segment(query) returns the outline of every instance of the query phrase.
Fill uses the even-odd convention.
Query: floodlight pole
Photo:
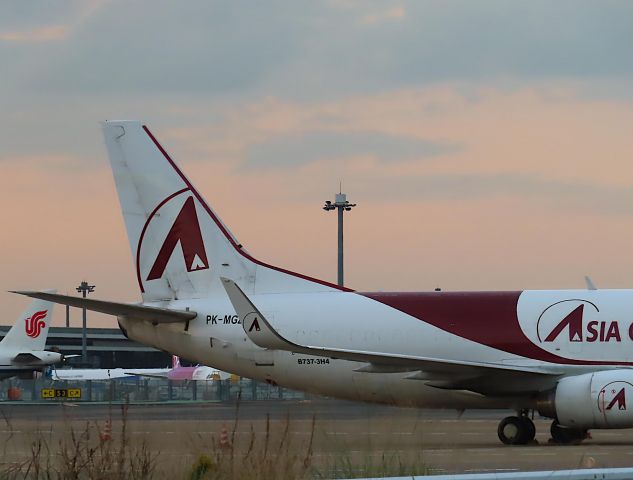
[[[85,306],[82,310],[82,361],[85,362],[87,361],[87,326],[86,309]],[[76,289],[77,292],[82,293],[83,298],[86,298],[88,293],[92,293],[95,289],[95,285],[89,285],[87,281],[82,281],[80,285]]]
[[[356,204],[349,203],[346,198],[346,194],[340,192],[336,194],[334,204],[330,201],[326,201],[323,207],[324,211],[330,211],[336,209],[338,210],[338,263],[337,282],[339,286],[344,286],[344,220],[343,222],[344,211],[350,211]]]
[[[344,228],[343,215],[344,209],[339,207],[338,210],[338,261],[337,278],[337,282],[339,286],[344,286]],[[345,195],[340,193],[337,197],[340,195]],[[338,204],[338,198],[337,201]]]

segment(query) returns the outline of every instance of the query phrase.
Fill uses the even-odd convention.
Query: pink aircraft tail
[[[173,355],[172,358],[172,367],[173,369],[180,368],[181,366],[179,357],[175,355]]]

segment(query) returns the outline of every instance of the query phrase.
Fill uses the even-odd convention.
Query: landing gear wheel
[[[498,427],[498,436],[502,443],[509,445],[519,445],[528,443],[534,436],[531,432],[535,432],[533,423],[526,417],[511,416],[502,419]]]
[[[587,437],[587,431],[564,427],[562,426],[556,420],[552,422],[550,431],[553,441],[558,444],[578,444]]]

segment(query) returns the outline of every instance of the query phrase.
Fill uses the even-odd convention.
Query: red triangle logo
[[[569,341],[574,342],[582,342],[582,323],[584,307],[584,304],[581,304],[565,317],[551,332],[544,340],[546,342],[553,342],[567,326],[569,329]]]
[[[622,388],[614,397],[606,408],[606,410],[611,410],[617,402],[618,408],[618,410],[626,410],[625,389],[626,388]]]
[[[188,272],[203,270],[209,268],[209,265],[203,240],[193,197],[188,197],[175,220],[164,242],[146,280],[153,280],[161,278],[173,252],[179,241],[181,246],[185,264]]]

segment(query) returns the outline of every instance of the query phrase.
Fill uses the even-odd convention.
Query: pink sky
[[[0,279],[1,323],[11,324],[29,300],[5,292],[14,289],[56,288],[69,294],[84,279],[98,285],[94,297],[127,301],[139,300],[128,244],[98,125],[102,119],[136,118],[146,122],[237,237],[259,259],[333,282],[336,276],[336,217],[320,210],[324,201],[333,198],[341,180],[350,200],[360,205],[346,218],[346,285],[359,290],[488,290],[538,288],[582,288],[586,273],[601,287],[633,286],[633,168],[630,158],[633,147],[633,58],[630,54],[633,3],[541,2],[400,0],[388,3],[370,0],[276,1],[277,9],[264,2],[190,0],[185,4],[151,0],[71,0],[59,3],[7,4],[0,21],[3,79],[0,89],[0,199],[4,206]],[[109,317],[90,315],[90,325],[115,325]],[[63,325],[63,308],[57,308],[54,325]],[[73,311],[73,325],[78,325],[80,313]]]

